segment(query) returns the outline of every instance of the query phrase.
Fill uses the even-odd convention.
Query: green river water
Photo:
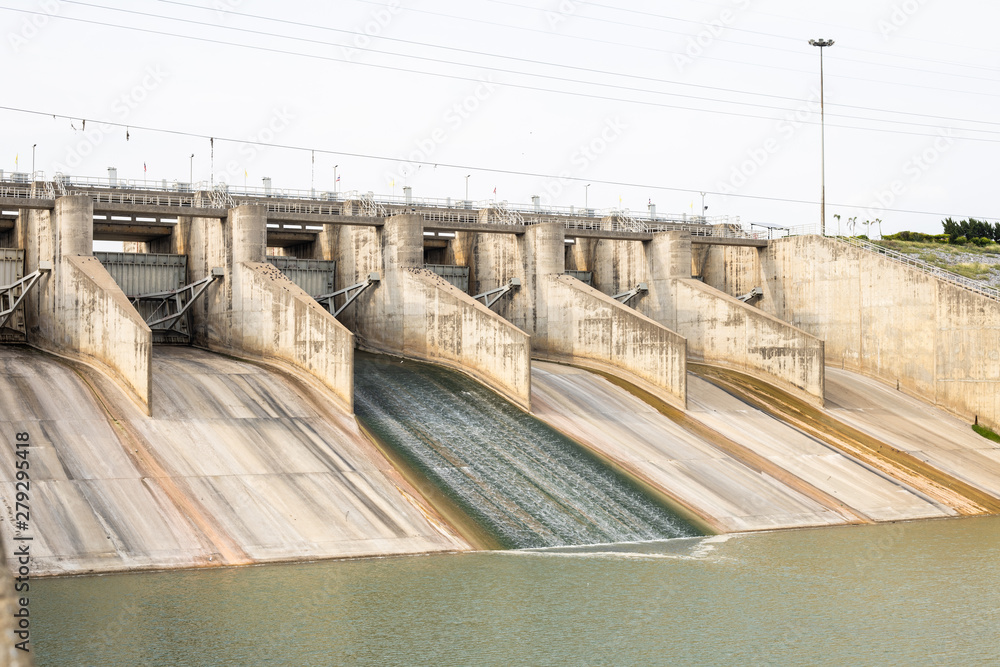
[[[139,665],[681,665],[1000,665],[1000,518],[990,517],[670,540],[627,545],[494,552],[41,580],[32,583],[32,635],[38,665],[134,666]]]

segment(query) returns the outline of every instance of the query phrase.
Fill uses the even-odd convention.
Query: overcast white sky
[[[807,43],[812,37],[837,40],[825,53],[828,232],[836,233],[834,214],[884,220],[884,233],[906,229],[938,233],[942,216],[1000,218],[994,194],[1000,145],[1000,48],[995,39],[1000,3],[977,0],[705,0],[593,2],[570,0],[346,0],[335,2],[235,0],[91,0],[0,0],[4,106],[71,118],[0,110],[0,169],[30,171],[34,143],[36,170],[98,177],[114,165],[122,178],[150,180],[188,181],[191,153],[195,181],[211,178],[209,137],[215,137],[214,179],[256,186],[268,175],[276,187],[332,190],[336,164],[342,189],[391,194],[410,184],[415,197],[464,198],[467,173],[471,198],[527,203],[537,193],[547,204],[601,208],[623,206],[643,213],[651,200],[659,213],[699,213],[702,190],[711,215],[738,215],[744,221],[797,225],[819,221],[819,50]]]

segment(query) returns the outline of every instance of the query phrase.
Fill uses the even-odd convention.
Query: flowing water
[[[696,535],[696,530],[629,479],[609,469],[580,446],[463,375],[436,366],[386,357],[359,354],[356,358],[355,409],[360,421],[402,465],[447,495],[448,499],[502,547],[517,548],[651,540]]]
[[[1000,517],[990,517],[815,529],[536,551],[509,551],[32,581],[32,635],[38,666],[98,665],[102,667],[200,665],[558,665],[996,665],[1000,660]]]

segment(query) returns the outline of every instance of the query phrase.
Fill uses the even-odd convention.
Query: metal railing
[[[920,259],[870,242],[865,240],[852,237],[835,237],[843,242],[870,252],[881,255],[893,261],[905,265],[954,285],[964,288],[1000,302],[1000,290],[996,289],[929,263]]]
[[[341,215],[347,202],[354,202],[354,207],[385,215],[410,210],[422,215],[427,222],[476,223],[482,210],[503,212],[502,219],[510,223],[529,225],[544,221],[560,221],[568,228],[647,233],[666,231],[689,231],[693,236],[724,238],[767,239],[767,233],[743,229],[738,217],[719,216],[715,217],[680,215],[641,215],[617,209],[603,209],[498,203],[492,200],[471,201],[436,198],[415,198],[411,196],[376,196],[371,193],[240,187],[219,183],[212,189],[207,182],[188,183],[83,177],[59,174],[44,189],[44,199],[65,194],[89,196],[96,203],[187,208],[218,206],[220,202],[235,204],[265,204],[269,212],[294,214]],[[32,184],[0,176],[0,197],[32,198]]]

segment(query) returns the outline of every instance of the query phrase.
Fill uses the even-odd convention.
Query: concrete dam
[[[368,195],[320,197],[144,190],[63,181],[0,184],[0,424],[4,438],[2,539],[17,537],[13,433],[29,432],[35,574],[48,575],[664,539],[703,534],[1000,513],[1000,447],[969,429],[973,421],[1000,430],[1000,299],[841,240],[810,235],[767,240],[701,220],[642,220],[617,212],[518,210],[498,203],[379,201]],[[126,252],[94,253],[94,240],[123,241]]]

